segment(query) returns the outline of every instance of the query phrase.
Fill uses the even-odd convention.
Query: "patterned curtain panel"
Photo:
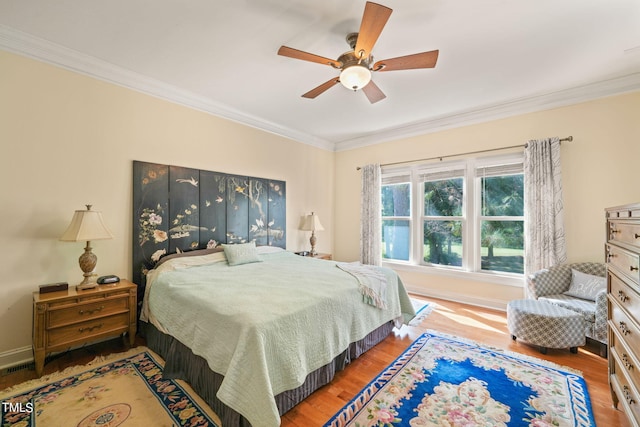
[[[560,142],[558,137],[547,139],[529,141],[524,153],[525,199],[525,274],[529,275],[540,269],[563,263],[567,260],[564,223],[560,152]]]
[[[361,222],[360,261],[364,264],[377,265],[381,265],[381,171],[379,164],[364,165],[361,170],[362,176],[361,199]]]

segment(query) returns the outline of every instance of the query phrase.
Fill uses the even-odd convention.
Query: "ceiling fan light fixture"
[[[344,68],[340,74],[340,83],[348,89],[355,91],[361,89],[369,83],[371,79],[371,71],[365,66],[356,64]]]

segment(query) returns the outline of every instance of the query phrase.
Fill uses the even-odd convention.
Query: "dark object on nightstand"
[[[298,252],[295,252],[296,255],[305,256],[309,256],[310,254],[310,252],[308,251],[302,251]]]
[[[97,283],[100,284],[111,284],[116,283],[120,281],[119,277],[115,275],[109,275],[105,276],[102,276],[97,279]]]
[[[40,294],[58,291],[67,290],[68,288],[68,283],[66,282],[56,282],[58,283],[54,283],[42,285],[39,286],[39,292]]]

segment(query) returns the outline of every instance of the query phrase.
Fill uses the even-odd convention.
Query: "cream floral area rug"
[[[208,406],[193,391],[186,383],[178,380],[164,380],[161,375],[165,361],[145,347],[138,347],[127,352],[96,359],[88,365],[75,367],[1,391],[2,413],[1,426],[25,427],[29,426],[62,427],[76,426],[81,427],[98,426],[105,427],[128,426],[160,426],[221,427],[219,419]]]
[[[586,427],[595,426],[590,400],[585,381],[578,372],[546,361],[515,353],[483,347],[473,342],[427,330],[410,347],[328,422],[324,427],[405,426],[417,427],[438,426],[461,427],[505,427],[524,426],[547,427]]]

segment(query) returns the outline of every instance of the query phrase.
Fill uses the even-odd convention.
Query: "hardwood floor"
[[[499,311],[471,306],[454,302],[431,299],[438,307],[416,327],[405,326],[356,360],[343,371],[338,373],[331,383],[317,391],[282,417],[282,427],[298,427],[321,426],[349,401],[381,371],[400,355],[421,333],[428,329],[470,339],[486,345],[528,355],[580,370],[585,378],[591,399],[595,421],[598,426],[631,427],[623,412],[613,408],[607,376],[608,371],[607,360],[598,355],[599,346],[594,344],[579,349],[577,354],[570,353],[568,349],[549,349],[546,355],[541,354],[537,347],[512,340],[506,325],[506,313]]]
[[[412,327],[404,326],[351,364],[343,371],[338,373],[332,382],[318,390],[282,417],[282,427],[304,427],[321,426],[399,355],[425,330],[430,329],[470,339],[487,345],[544,359],[582,371],[588,387],[595,419],[597,425],[627,427],[631,426],[623,413],[613,408],[607,377],[607,361],[598,355],[598,345],[580,348],[576,355],[566,350],[549,349],[546,355],[541,354],[537,348],[511,339],[506,326],[506,316],[504,312],[447,301],[431,299],[438,307],[418,326]],[[45,365],[45,374],[60,370],[72,365],[89,363],[96,355],[125,351],[127,347],[122,340],[113,340],[65,353],[56,357]],[[35,377],[34,370],[23,370],[0,377],[0,390]],[[136,338],[137,345],[144,345],[144,339]]]

